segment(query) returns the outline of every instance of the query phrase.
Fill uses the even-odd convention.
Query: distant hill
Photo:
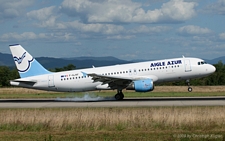
[[[130,61],[121,60],[116,58],[98,57],[86,57],[68,58],[64,59],[60,58],[56,58],[40,57],[41,58],[36,58],[44,67],[49,68],[60,68],[69,64],[73,64],[77,68],[89,68],[93,66],[97,67],[104,66],[120,64],[131,63]]]
[[[111,56],[107,56],[105,57],[79,57],[67,58],[63,58],[61,59],[72,60],[90,60],[103,61],[101,60],[108,61],[122,61],[119,59]]]
[[[93,66],[98,67],[103,66],[114,65],[119,64],[132,63],[131,61],[127,61],[118,59],[114,57],[110,57],[110,56],[108,57],[84,57],[66,58],[60,58],[42,57],[37,57],[36,60],[40,62],[45,68],[50,69],[59,68],[69,65],[67,64],[72,64],[78,68],[89,68]],[[15,67],[14,61],[11,54],[6,54],[0,53],[0,66],[4,66]]]
[[[224,62],[222,63],[225,64],[225,56],[221,56],[223,57],[220,57],[210,60],[205,59],[206,62],[210,64],[216,64],[220,61]]]
[[[110,56],[106,56],[108,57],[83,57],[65,58],[60,58],[42,57],[38,57],[36,58],[45,68],[50,69],[59,68],[69,65],[67,64],[72,64],[78,68],[78,69],[83,68],[89,68],[93,66],[97,67],[104,66],[120,64],[124,64],[128,63],[145,61],[147,60],[133,60],[131,61],[121,60],[117,58]],[[0,53],[0,66],[4,66],[15,67],[14,61],[11,54],[8,54]],[[221,57],[220,57],[210,60],[205,59],[205,61],[211,64],[216,64],[221,60],[225,65],[225,56]]]
[[[10,66],[14,64],[14,62],[11,54],[6,54],[0,53],[0,66]]]

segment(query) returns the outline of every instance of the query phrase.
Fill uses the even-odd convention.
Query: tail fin
[[[10,49],[12,54],[17,68],[21,78],[23,78],[33,76],[45,74],[47,74],[52,73],[47,70],[26,51],[21,45],[17,44],[13,45],[9,45]]]

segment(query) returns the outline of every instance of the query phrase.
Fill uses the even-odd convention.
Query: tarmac
[[[102,99],[86,100],[64,99],[1,99],[0,102],[0,108],[65,108],[86,107],[145,107],[176,106],[224,106],[225,104],[225,97],[171,97],[167,98],[157,97],[152,98],[126,98],[120,101],[117,101],[113,99]]]

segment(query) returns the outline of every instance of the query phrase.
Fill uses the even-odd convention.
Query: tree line
[[[195,86],[199,86],[216,85],[225,85],[225,64],[222,63],[222,61],[220,61],[216,64],[213,65],[216,67],[216,72],[212,74],[209,76],[203,78],[193,79],[190,80],[191,85]],[[14,68],[12,68],[5,66],[0,66],[0,87],[6,87],[10,86],[10,80],[14,80],[15,79],[20,78],[19,75],[18,71]],[[61,68],[50,69],[50,71],[54,72],[58,72],[62,71],[73,70],[77,67],[72,64],[70,64]],[[173,82],[169,82],[157,84],[160,85],[172,85],[181,86],[186,85],[186,82],[184,81],[177,81]]]

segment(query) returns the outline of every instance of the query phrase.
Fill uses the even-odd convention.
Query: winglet
[[[22,46],[18,44],[13,44],[15,45],[9,45],[11,52],[15,62],[17,68],[21,78],[23,78],[33,76],[45,74],[47,74],[52,73],[47,70],[26,51]]]
[[[83,72],[80,73],[84,74],[82,75],[86,77],[87,75],[87,73]]]

